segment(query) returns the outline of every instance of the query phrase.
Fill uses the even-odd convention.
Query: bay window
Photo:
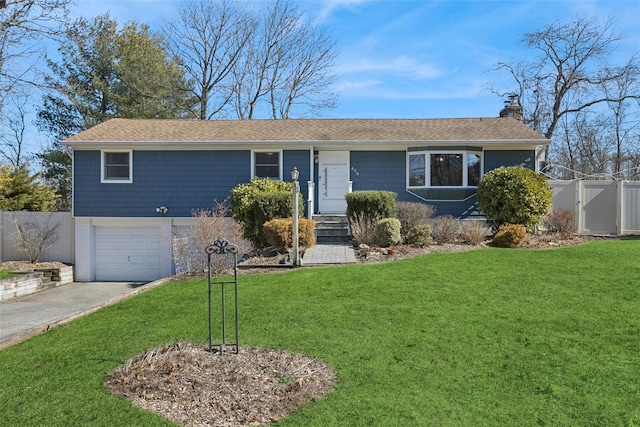
[[[477,186],[480,180],[481,172],[481,155],[478,153],[463,151],[459,152],[437,151],[439,152],[421,152],[409,153],[408,160],[409,169],[408,172],[408,181],[409,187],[473,187]]]

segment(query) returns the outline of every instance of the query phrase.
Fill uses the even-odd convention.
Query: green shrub
[[[436,243],[441,244],[455,242],[460,234],[460,221],[452,216],[450,215],[444,215],[434,218],[432,224],[432,236]]]
[[[431,234],[432,230],[430,224],[421,224],[413,227],[408,234],[407,239],[407,243],[411,245],[419,247],[423,247],[432,244],[433,240]]]
[[[492,241],[495,246],[506,248],[515,248],[520,246],[524,241],[526,237],[526,229],[524,225],[520,224],[502,224],[499,228]]]
[[[432,205],[416,202],[398,202],[396,205],[396,217],[401,221],[401,234],[404,240],[406,241],[411,230],[416,226],[425,224],[429,224],[435,213],[436,208]]]
[[[268,246],[264,235],[262,226],[268,221],[277,218],[286,218],[292,216],[292,183],[266,179],[255,179],[249,183],[240,184],[231,190],[230,205],[233,218],[242,226],[244,238],[251,242],[254,247],[261,248]],[[304,206],[302,197],[300,195],[299,204],[299,214],[302,215]]]
[[[384,218],[390,218],[395,216],[396,199],[397,193],[385,191],[356,191],[346,195],[347,206],[346,217],[350,219],[362,212],[365,218],[375,221]]]
[[[376,244],[382,247],[386,247],[400,244],[402,240],[400,232],[401,226],[400,221],[396,218],[385,218],[378,221],[376,225]]]
[[[263,227],[263,232],[268,245],[272,247],[276,250],[281,253],[292,247],[292,218],[278,218],[266,222]],[[316,221],[304,218],[298,218],[298,231],[299,243],[301,246],[310,247],[315,245],[315,231]]]
[[[552,192],[543,176],[536,174],[533,170],[521,166],[501,167],[493,170],[484,175],[478,186],[478,205],[495,231],[501,224],[522,224],[529,230],[541,222],[542,218],[548,213],[551,206]]]

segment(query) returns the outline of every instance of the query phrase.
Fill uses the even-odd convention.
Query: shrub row
[[[240,184],[232,189],[230,200],[231,209],[234,220],[241,224],[244,238],[248,240],[256,248],[263,248],[268,246],[269,244],[263,232],[263,225],[272,219],[292,217],[292,182],[276,181],[266,179],[255,179],[248,183]],[[304,206],[302,195],[299,195],[299,216],[303,216]]]

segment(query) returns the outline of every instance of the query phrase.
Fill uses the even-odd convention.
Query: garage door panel
[[[154,280],[162,276],[161,261],[161,240],[159,227],[94,227],[95,243],[95,252],[96,280],[103,281],[143,281]]]

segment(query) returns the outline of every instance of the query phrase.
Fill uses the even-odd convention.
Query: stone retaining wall
[[[73,282],[73,266],[68,266],[58,269],[39,269],[32,272],[22,273],[16,276],[0,280],[0,301],[4,301],[10,299],[30,294],[42,290]]]

